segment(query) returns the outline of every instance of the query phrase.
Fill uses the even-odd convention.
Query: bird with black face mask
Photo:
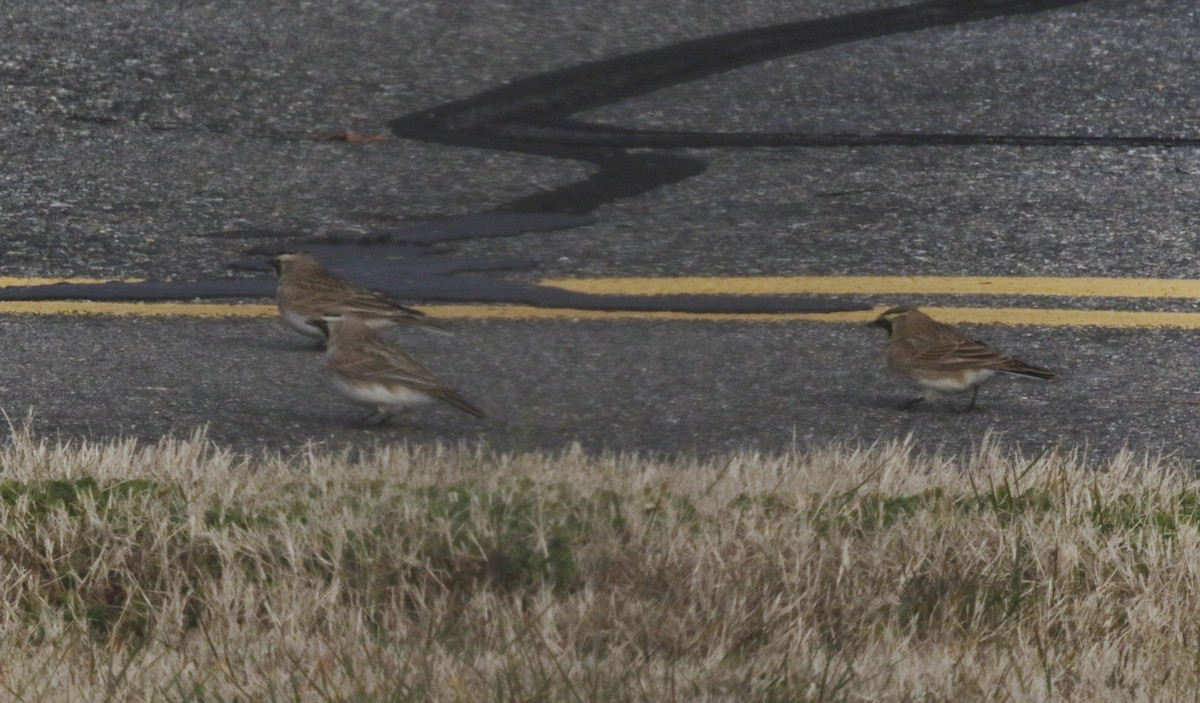
[[[379,329],[401,325],[418,326],[444,332],[439,326],[427,319],[424,313],[391,300],[379,293],[362,289],[323,268],[312,255],[304,252],[288,252],[274,257],[271,262],[278,276],[277,303],[282,318],[290,327],[307,336],[319,338],[321,331],[307,322],[329,315],[347,314],[360,317],[372,328]]]
[[[872,324],[881,327],[889,333],[886,354],[887,365],[925,392],[922,396],[906,403],[904,407],[910,407],[923,400],[932,400],[944,394],[971,392],[971,400],[963,410],[974,409],[980,385],[1000,373],[1029,377],[1044,380],[1052,379],[1056,373],[1003,353],[950,325],[938,322],[916,308],[896,307],[883,312]]]
[[[325,316],[310,322],[328,339],[325,366],[336,389],[352,401],[372,407],[373,411],[363,421],[368,424],[380,424],[403,408],[437,400],[477,417],[484,418],[484,412],[461,396],[458,392],[440,381],[412,355],[398,345],[380,338],[363,319],[352,315]]]

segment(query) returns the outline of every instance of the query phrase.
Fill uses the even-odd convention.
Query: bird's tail
[[[1044,380],[1049,380],[1055,377],[1056,373],[1050,370],[1040,367],[1015,359],[1013,359],[1002,367],[997,368],[997,370],[1007,373],[1029,377]]]
[[[419,313],[416,315],[398,315],[392,318],[402,325],[412,325],[428,331],[446,335],[453,335],[454,333],[439,323],[433,321],[423,313]]]
[[[435,397],[440,400],[477,418],[484,418],[487,414],[454,391],[446,388],[445,390],[436,394]]]

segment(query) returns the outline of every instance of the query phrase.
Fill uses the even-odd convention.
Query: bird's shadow
[[[249,348],[278,352],[301,353],[321,353],[325,351],[325,343],[312,340],[307,341],[298,334],[290,336],[271,334],[244,340],[242,346]]]
[[[967,416],[984,415],[994,408],[995,402],[986,403],[976,403],[974,407],[967,408],[968,399],[946,398],[927,400],[910,396],[875,396],[864,404],[874,409],[912,416]]]

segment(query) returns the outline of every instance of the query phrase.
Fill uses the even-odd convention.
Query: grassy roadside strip
[[[988,443],[967,460],[922,456],[901,445],[762,456],[750,453],[698,460],[557,454],[494,455],[480,449],[383,446],[353,457],[310,451],[293,456],[249,458],[229,453],[202,439],[54,446],[19,429],[0,453],[0,689],[11,700],[308,700],[470,701],[493,700],[683,701],[810,700],[1169,700],[1200,692],[1200,484],[1185,468],[1126,455],[1095,467],[1066,452],[1020,458]]]

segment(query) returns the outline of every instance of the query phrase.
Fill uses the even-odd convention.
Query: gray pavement
[[[265,243],[255,232],[366,232],[415,219],[482,212],[580,180],[595,170],[585,161],[398,139],[362,145],[310,139],[344,130],[387,135],[389,121],[541,73],[717,34],[908,3],[823,1],[543,3],[395,3],[376,0],[197,4],[126,0],[78,5],[11,0],[0,7],[0,275],[107,276],[192,279],[227,275],[243,248]],[[1193,277],[1200,194],[1197,62],[1200,9],[1187,0],[1091,0],[1056,9],[877,37],[772,60],[591,109],[572,118],[629,129],[871,136],[883,133],[1115,138],[1089,146],[945,144],[673,149],[708,165],[698,176],[596,208],[594,224],[556,232],[459,241],[447,255],[533,258],[539,267],[503,276],[915,274]],[[213,437],[243,448],[297,446],[310,438],[338,445],[396,439],[485,440],[504,448],[553,447],[578,439],[591,447],[703,451],[840,439],[869,441],[913,432],[923,446],[961,447],[994,430],[1029,446],[1065,441],[1111,450],[1125,443],[1197,456],[1192,332],[979,328],[978,335],[1064,373],[1053,383],[998,382],[981,396],[985,413],[894,412],[908,391],[880,368],[878,332],[839,325],[710,323],[461,323],[453,340],[405,336],[435,367],[497,416],[480,424],[442,409],[380,431],[350,427],[356,409],[326,397],[318,356],[268,322],[6,317],[0,406],[13,417],[33,406],[38,430],[68,436],[157,435],[209,423]],[[1142,136],[1159,140],[1151,147],[1118,142]],[[1163,301],[1163,308],[1193,310],[1194,302]],[[1120,301],[1081,301],[1074,305],[1127,306]]]
[[[0,322],[0,333],[8,340],[2,393],[4,411],[17,422],[31,409],[38,434],[71,438],[113,434],[153,440],[165,433],[183,436],[204,425],[212,439],[243,449],[296,449],[311,441],[335,448],[392,441],[485,444],[502,450],[559,449],[578,442],[588,449],[705,453],[733,449],[773,451],[832,442],[900,439],[910,435],[922,449],[956,451],[990,435],[1033,452],[1048,446],[1083,446],[1100,457],[1124,448],[1175,451],[1189,460],[1200,458],[1195,432],[1200,389],[1192,384],[1194,332],[973,327],[972,331],[1000,348],[1019,350],[1032,361],[1052,366],[1061,376],[1049,383],[1000,377],[981,391],[978,412],[956,412],[966,401],[960,397],[901,411],[896,407],[917,394],[881,365],[883,333],[865,325],[704,322],[455,322],[453,337],[414,331],[396,335],[440,376],[489,413],[483,422],[445,406],[429,406],[370,430],[357,425],[365,410],[337,397],[323,374],[320,351],[273,319],[235,321],[19,317]]]

